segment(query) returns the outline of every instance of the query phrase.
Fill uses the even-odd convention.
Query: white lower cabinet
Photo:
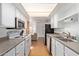
[[[47,48],[50,53],[50,37],[51,36],[47,35]]]
[[[16,56],[24,56],[24,41],[22,42],[18,45],[16,47]]]
[[[66,47],[65,48],[65,56],[79,56],[79,55],[70,49]]]
[[[4,56],[28,56],[30,52],[31,42],[31,35],[28,36],[26,36],[26,37],[22,39],[26,39],[20,43],[15,47],[11,50],[4,54]]]
[[[52,50],[52,55],[55,56],[79,56],[78,54],[71,49],[67,47],[59,41],[58,40],[60,39],[53,37],[52,38],[52,46],[51,44],[52,49],[51,52]]]
[[[15,56],[15,48],[13,48],[13,49],[6,53],[5,54],[4,56]]]
[[[64,45],[57,41],[56,42],[56,49],[55,47],[56,51],[56,56],[64,56]]]
[[[52,55],[55,56],[55,39],[56,38],[52,37],[52,41],[51,50]]]
[[[31,36],[28,36],[25,41],[25,55],[28,56],[30,51],[31,43]]]

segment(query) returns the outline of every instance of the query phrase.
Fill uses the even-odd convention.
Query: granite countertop
[[[24,39],[21,37],[13,39],[9,39],[6,37],[2,38],[0,38],[0,55],[3,55],[13,48],[15,47],[20,43],[25,40],[26,39]]]
[[[79,55],[79,42],[75,42],[71,41],[73,42],[69,41],[63,41],[56,37],[54,36],[58,35],[57,36],[60,34],[47,34],[48,35],[51,37],[55,37],[56,39],[58,41],[63,44],[63,45],[67,47]]]

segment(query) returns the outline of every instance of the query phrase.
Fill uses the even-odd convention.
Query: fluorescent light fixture
[[[55,3],[22,3],[23,6],[29,15],[33,17],[43,16],[47,16],[45,17],[49,16],[49,15],[53,10],[57,4]]]

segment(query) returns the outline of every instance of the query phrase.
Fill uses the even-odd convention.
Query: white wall
[[[44,37],[45,35],[45,24],[50,24],[50,20],[46,17],[33,17],[31,18],[30,19],[30,26],[32,27],[32,31],[33,33],[37,33],[37,36],[40,37]]]
[[[36,19],[36,32],[38,37],[45,37],[45,24],[50,24],[50,19],[46,17],[39,17],[37,18]]]
[[[38,22],[36,24],[36,32],[38,37],[44,37],[45,35],[45,23],[40,22],[42,23]]]
[[[36,33],[36,22],[35,21],[31,16],[29,22],[30,20],[30,30],[33,34]]]

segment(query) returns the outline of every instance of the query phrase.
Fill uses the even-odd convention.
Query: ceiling
[[[29,15],[29,16],[34,17],[48,17],[49,15],[53,10],[57,4],[55,3],[22,3],[22,4],[24,8],[27,12]]]

